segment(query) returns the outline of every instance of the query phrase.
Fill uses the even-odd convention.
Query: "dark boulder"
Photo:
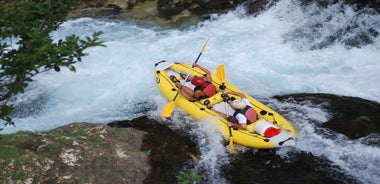
[[[251,15],[257,15],[261,12],[268,8],[273,7],[271,6],[276,5],[274,4],[280,0],[249,0],[251,1],[246,1],[243,3],[245,8],[246,8],[248,14]]]
[[[283,101],[291,99],[297,102],[308,101],[317,104],[329,104],[327,105],[323,105],[326,110],[333,115],[329,120],[322,125],[322,127],[327,128],[345,135],[350,138],[353,139],[367,136],[372,133],[380,134],[380,103],[356,97],[341,96],[329,94],[311,94],[303,93],[301,94],[296,94],[279,96],[275,96],[276,99]]]
[[[376,131],[376,122],[372,121],[369,118],[365,117],[360,117],[357,119],[351,120],[345,119],[347,120],[330,120],[326,122],[322,125],[322,127],[331,129],[335,131],[343,134],[352,139],[357,138],[364,137],[374,132],[378,133],[380,131]]]
[[[144,183],[166,183],[169,181],[176,181],[178,175],[184,165],[189,165],[193,164],[193,157],[198,154],[195,143],[190,139],[169,128],[167,124],[161,124],[155,120],[149,118],[144,116],[131,120],[127,120],[111,122],[108,125],[115,128],[118,127],[124,127],[122,128],[132,127],[135,129],[146,132],[141,149],[144,150],[149,150],[149,162],[151,167],[151,171],[148,177],[144,181]]]
[[[157,3],[157,7],[159,14],[162,18],[170,19],[173,16],[179,15],[182,11],[187,10],[189,10],[192,14],[197,15],[204,15],[212,13],[222,13],[234,8],[238,5],[245,0],[158,0]]]
[[[203,16],[215,13],[224,13],[242,5],[246,8],[248,15],[256,15],[266,9],[271,7],[276,4],[279,0],[111,0],[81,0],[77,10],[88,9],[87,12],[93,12],[98,15],[99,10],[94,10],[97,8],[106,8],[106,16],[125,11],[128,13],[133,9],[139,5],[155,3],[157,7],[158,14],[161,18],[168,19],[172,19],[173,16],[177,16],[185,11],[189,11],[194,16]],[[312,0],[299,0],[300,4],[306,6],[310,5],[312,3],[316,3],[319,7],[323,8],[333,4],[342,3],[355,6],[357,11],[366,8],[370,8],[374,10],[378,13],[380,12],[380,0],[333,0],[329,1],[319,0],[316,1]],[[88,16],[86,13],[84,16]]]
[[[158,0],[157,3],[157,9],[159,13],[159,17],[160,16],[166,19],[170,19],[171,17],[179,14],[184,10],[188,8],[191,4],[188,1],[184,0],[175,0],[177,1],[169,0]]]

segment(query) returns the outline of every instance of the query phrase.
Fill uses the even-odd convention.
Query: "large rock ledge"
[[[162,18],[169,19],[173,17],[184,13],[188,14],[199,15],[203,15],[209,13],[214,13],[223,12],[227,10],[235,7],[239,4],[248,0],[90,0],[80,0],[81,4],[77,8],[78,10],[90,8],[99,8],[114,9],[113,13],[118,12],[126,11],[127,12],[132,10],[141,6],[145,6],[149,3],[149,7],[154,7],[156,14]],[[147,11],[144,13],[151,13],[154,11]],[[259,0],[262,1],[267,1],[265,0]]]
[[[131,21],[131,20],[143,25],[147,25],[175,27],[186,27],[194,25],[200,21],[210,19],[212,14],[222,14],[241,6],[245,9],[247,14],[255,16],[260,14],[264,10],[276,5],[279,0],[80,0],[81,4],[75,10],[70,12],[68,18],[73,19],[85,17],[100,18],[109,18],[124,21]],[[316,1],[306,0],[299,0],[303,6],[307,6],[311,4],[316,3],[319,7],[323,8],[329,5],[341,3],[349,4],[356,7],[354,11],[359,11],[365,8],[369,8],[373,10],[373,13],[380,13],[380,3],[372,0],[335,0],[327,2],[320,0]]]
[[[377,102],[364,99],[356,97],[333,95],[334,94],[322,94],[324,93],[314,94],[302,93],[300,94],[294,94],[279,96],[275,96],[275,98],[281,101],[288,101],[292,102],[299,103],[307,101],[320,106],[324,108],[331,114],[331,118],[326,122],[323,123],[322,127],[330,129],[345,135],[349,138],[354,139],[367,136],[373,133],[380,134],[380,104]]]
[[[110,182],[115,183],[142,183],[151,170],[148,161],[149,150],[141,151],[140,147],[145,133],[131,128],[112,128],[106,125],[85,123],[78,123],[64,126],[51,131],[34,133],[28,132],[21,132],[9,135],[1,135],[0,148],[0,183],[97,183],[101,184]]]
[[[224,13],[240,5],[244,5],[248,14],[256,14],[269,7],[275,5],[278,0],[80,0],[80,5],[76,9],[78,10],[73,12],[72,16],[76,17],[100,15],[100,16],[109,15],[113,15],[121,13],[130,14],[139,18],[152,16],[161,18],[167,20],[185,16],[187,17],[196,16],[201,16],[216,13]],[[355,6],[357,10],[359,10],[367,7],[372,9],[379,13],[380,11],[380,4],[373,0],[333,0],[328,2],[321,0],[299,0],[303,6],[314,3],[323,8],[329,5],[343,2]]]
[[[21,132],[0,136],[0,183],[46,183],[50,184],[69,183],[82,183],[101,184],[110,183],[117,184],[162,183],[166,183],[170,181],[176,181],[180,171],[184,169],[184,165],[193,165],[193,159],[197,154],[196,145],[190,139],[180,135],[168,127],[146,117],[141,117],[130,121],[113,122],[108,125],[89,123],[75,123],[44,132]]]

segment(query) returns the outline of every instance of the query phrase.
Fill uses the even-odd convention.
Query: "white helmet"
[[[244,109],[247,105],[243,100],[233,100],[231,103],[231,104],[235,109],[239,109],[240,110]]]

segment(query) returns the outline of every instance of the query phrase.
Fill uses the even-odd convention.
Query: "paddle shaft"
[[[232,129],[229,125],[228,127],[229,117],[228,119],[229,115],[228,100],[226,100],[223,96],[223,98],[225,105],[226,112],[227,118],[227,124],[229,131],[229,136],[230,140],[229,143],[231,150],[235,153],[237,152],[235,146],[233,144],[234,141],[233,140],[232,130],[230,129]],[[225,82],[223,81],[222,81],[223,83]],[[226,93],[225,95],[227,95]],[[223,78],[224,80],[224,77]]]
[[[227,121],[228,123],[229,112],[228,106],[228,102],[225,100],[224,99],[226,112],[227,117]],[[232,127],[228,126],[228,124],[227,125],[229,128],[229,136],[230,138],[233,137],[232,134],[231,128]]]
[[[178,89],[176,94],[172,101],[170,102],[166,105],[165,106],[162,112],[162,116],[168,118],[170,118],[171,114],[174,109],[175,105],[175,103],[174,103],[179,94],[179,90],[181,90],[184,84],[188,78],[190,74],[191,74],[194,67],[192,66],[190,71],[187,75],[186,79],[182,81],[180,88]],[[197,63],[205,48],[208,42],[208,38],[207,40],[204,44],[199,54],[194,63]]]
[[[197,63],[200,57],[203,53],[206,46],[208,42],[208,39],[207,39],[202,48],[201,51],[197,57],[194,63],[194,64]],[[182,81],[181,86],[179,89],[180,91],[181,89],[182,88],[184,84],[187,80],[192,72],[192,71],[194,67],[192,65],[191,69],[184,80]],[[175,96],[172,101],[175,101],[178,96],[179,93],[177,92]]]
[[[223,100],[225,104],[226,113],[227,117],[227,124],[229,131],[229,136],[230,140],[229,143],[231,150],[235,153],[237,153],[237,151],[233,143],[234,142],[233,140],[232,129],[229,125],[228,127],[229,111],[228,104],[228,100],[225,99],[223,95]],[[224,90],[226,89],[224,85],[225,81],[225,76],[224,65],[219,65],[217,68],[217,76],[222,82],[222,86],[224,86],[222,90]],[[225,95],[227,95],[226,93]]]

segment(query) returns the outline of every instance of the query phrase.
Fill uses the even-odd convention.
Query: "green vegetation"
[[[146,150],[142,152],[144,153],[144,154],[148,156],[152,155],[151,154],[151,150]]]
[[[72,144],[72,140],[61,138],[65,135],[59,134],[53,131],[49,132],[40,132],[36,133],[24,131],[21,131],[14,134],[10,134],[2,135],[0,139],[0,160],[16,159],[25,154],[25,150],[34,151],[40,155],[41,159],[48,157],[52,155],[59,154],[63,147],[68,147]],[[55,139],[57,141],[48,144],[42,141],[43,138],[51,139]],[[43,149],[36,150],[44,144],[46,144]],[[71,136],[75,139],[75,134]]]
[[[70,125],[65,126],[49,131],[34,132],[22,131],[12,134],[6,134],[0,137],[0,183],[80,183],[89,182],[85,178],[91,177],[100,178],[109,178],[109,181],[120,180],[136,177],[133,175],[124,175],[132,167],[140,167],[140,164],[148,164],[146,158],[144,158],[145,154],[149,154],[150,151],[139,151],[139,146],[143,133],[134,131],[130,128],[119,128],[113,129],[105,125],[86,123],[75,123]],[[141,168],[148,170],[147,166],[141,166]],[[140,163],[135,165],[131,165],[131,163]]]
[[[101,167],[104,169],[111,169],[112,167],[112,162],[111,158],[107,157],[103,157],[102,161],[103,160]]]
[[[37,74],[51,70],[60,71],[63,66],[74,72],[76,71],[74,64],[81,61],[82,57],[86,55],[85,49],[96,46],[104,46],[99,37],[102,33],[100,32],[94,32],[91,37],[81,38],[76,35],[70,35],[65,38],[54,42],[50,37],[51,32],[57,30],[66,18],[68,14],[80,1],[74,0],[63,0],[55,1],[49,0],[39,1],[33,0],[11,1],[2,1],[0,3],[0,104],[0,119],[5,125],[14,124],[9,116],[15,107],[10,102],[17,94],[24,93],[25,89]]]
[[[94,138],[79,127],[77,130],[65,132],[59,131],[51,131],[35,132],[21,131],[14,134],[5,134],[0,137],[0,173],[6,173],[0,177],[0,181],[5,181],[7,177],[11,177],[13,181],[21,178],[25,178],[25,172],[21,169],[9,169],[9,167],[20,168],[24,167],[28,169],[35,170],[35,178],[40,174],[38,168],[34,168],[37,162],[43,164],[45,159],[55,157],[59,155],[63,149],[68,149],[73,147],[73,141],[77,141],[83,138],[86,140],[86,144],[99,143],[99,139]],[[110,167],[109,162],[106,162],[104,166],[106,168]],[[85,150],[83,154],[87,154]],[[10,174],[9,170],[13,170]],[[33,152],[33,154],[29,153]]]
[[[182,173],[178,176],[177,177],[178,181],[182,184],[189,184],[196,183],[196,182],[201,180],[202,179],[202,175],[201,175],[194,169],[191,170],[187,172],[180,172]]]
[[[134,130],[131,129],[133,128],[120,128],[116,127],[115,129],[114,127],[115,133],[117,136],[127,135]]]
[[[32,142],[33,141],[37,141],[33,138],[33,134],[28,134],[28,132],[19,132],[15,134],[11,135],[3,135],[0,139],[0,159],[4,159],[17,158],[24,154],[24,149],[19,149],[21,148],[25,148],[29,145],[27,144]]]
[[[2,145],[0,148],[0,159],[8,159],[18,157],[24,154],[24,151],[21,150],[16,147],[7,145]]]

